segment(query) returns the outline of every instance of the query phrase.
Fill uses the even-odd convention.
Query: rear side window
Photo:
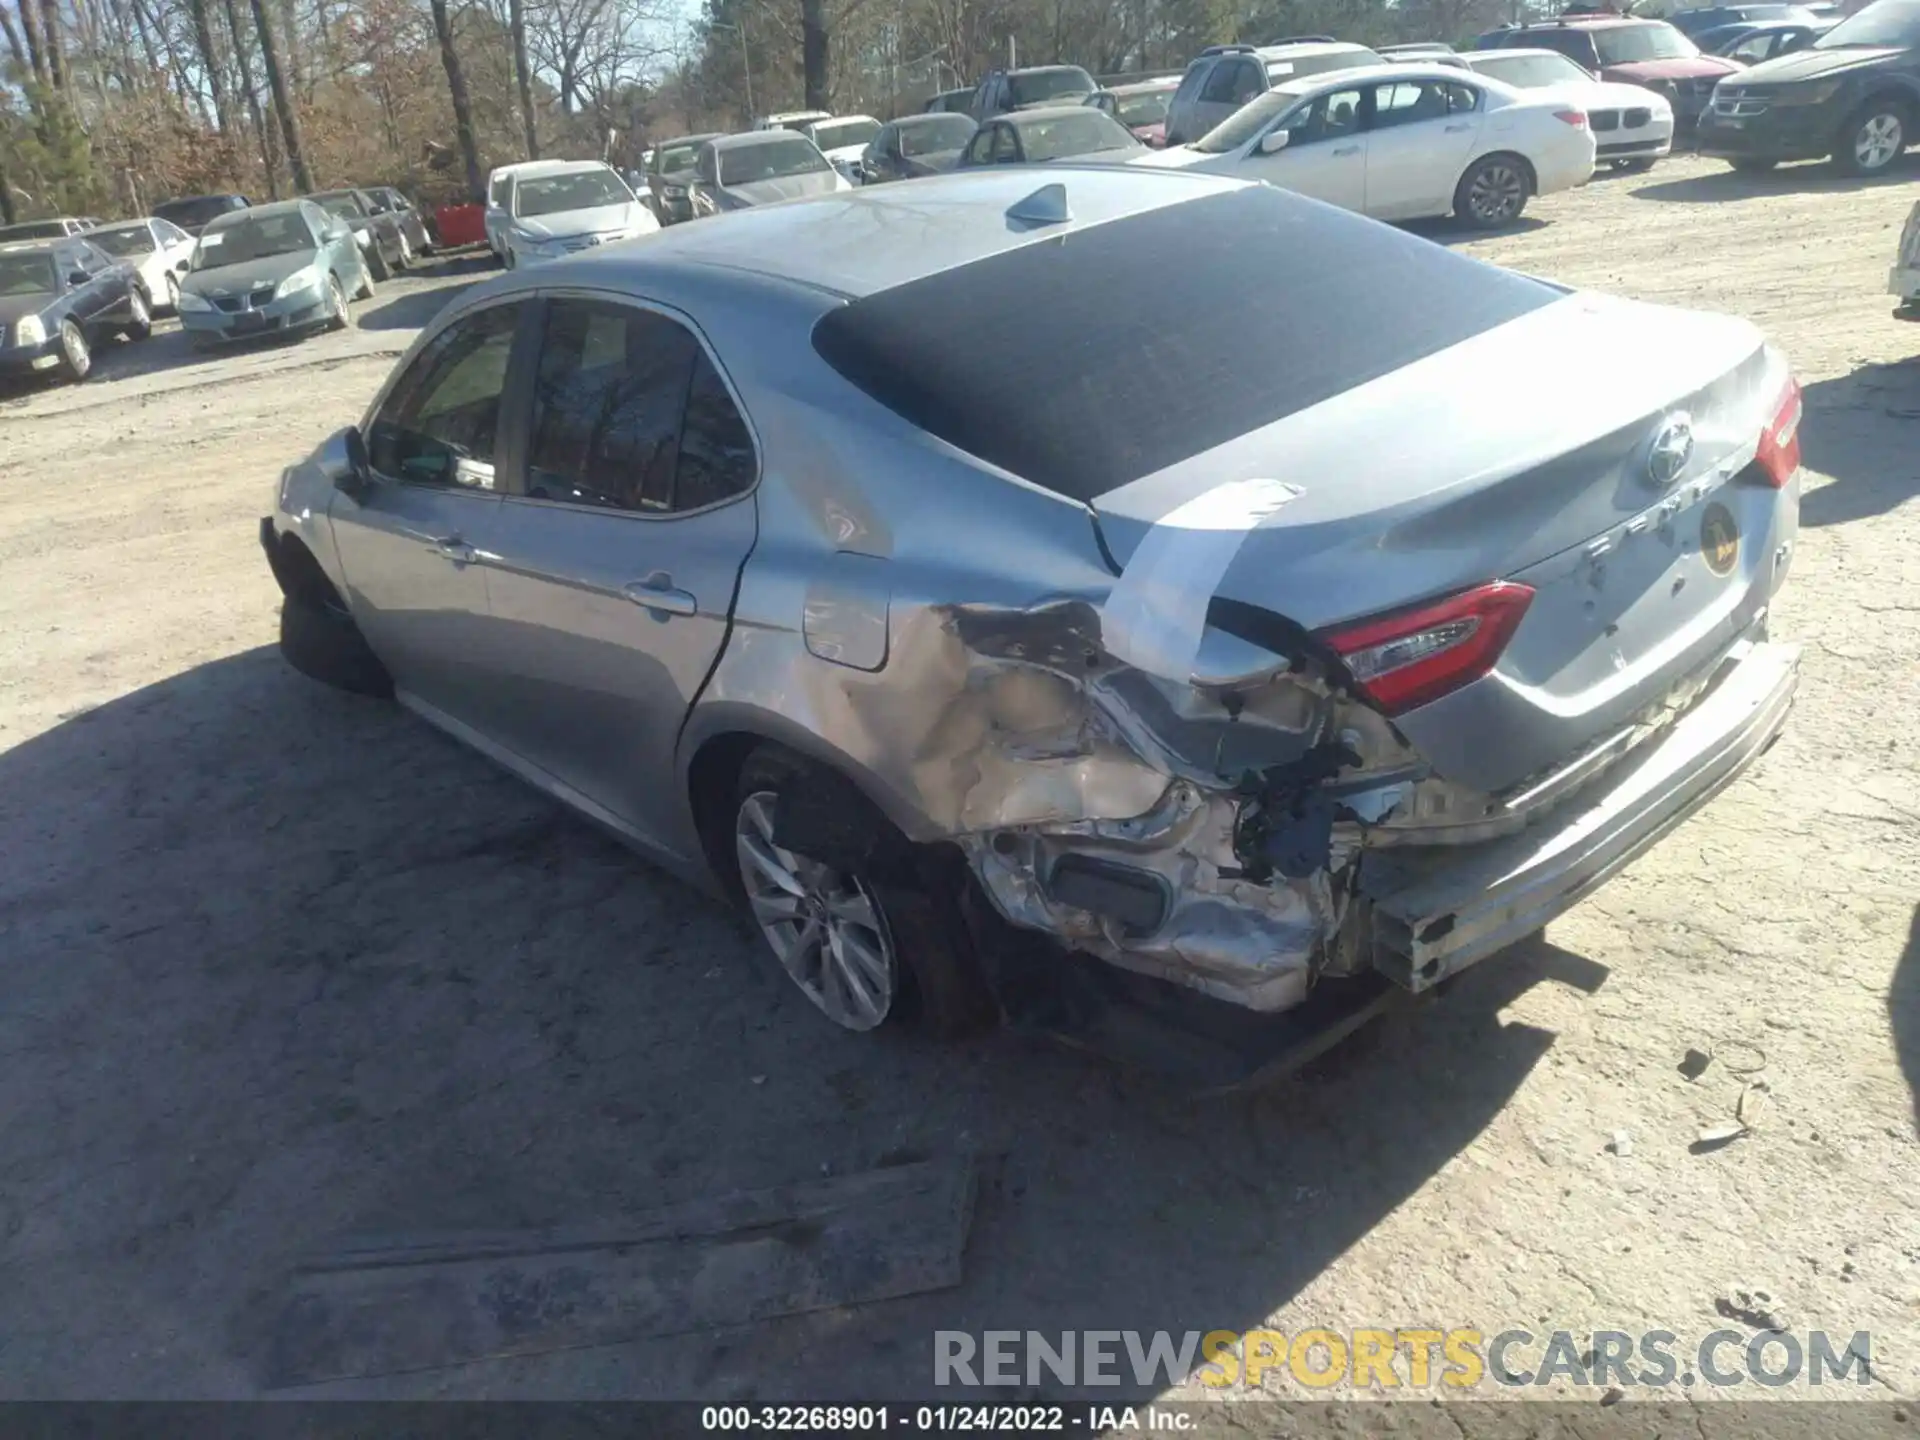
[[[1216,63],[1200,97],[1203,103],[1227,103],[1233,99],[1239,67],[1235,62],[1221,61]]]
[[[844,378],[918,428],[1055,493],[1084,502],[1465,340],[1559,298],[1549,285],[1466,258],[1426,240],[1261,184],[1074,231],[1070,244],[1033,243],[853,301],[823,317],[813,332],[815,350]]]
[[[536,377],[526,485],[529,497],[628,510],[660,512],[671,508],[674,449],[698,344],[686,329],[656,312],[607,303],[560,299],[550,303]]]

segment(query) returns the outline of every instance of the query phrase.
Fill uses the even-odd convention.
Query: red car
[[[1549,22],[1504,27],[1479,37],[1475,48],[1549,48],[1563,53],[1602,80],[1642,85],[1663,93],[1672,103],[1677,127],[1692,128],[1710,100],[1713,89],[1720,79],[1743,68],[1731,60],[1704,54],[1682,31],[1664,21],[1605,14],[1568,14]]]
[[[1088,96],[1084,104],[1101,110],[1120,122],[1139,140],[1156,149],[1166,145],[1165,122],[1172,98],[1181,81],[1178,75],[1122,84],[1099,90]]]

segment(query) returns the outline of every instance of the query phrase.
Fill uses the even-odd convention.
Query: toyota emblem
[[[1647,473],[1653,484],[1663,487],[1672,484],[1684,471],[1692,455],[1694,444],[1693,428],[1690,416],[1685,413],[1677,413],[1667,417],[1654,437],[1647,457]]]

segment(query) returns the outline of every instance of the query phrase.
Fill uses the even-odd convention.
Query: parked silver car
[[[1798,651],[1765,638],[1771,598],[1786,574],[1798,517],[1798,393],[1782,357],[1745,321],[1564,290],[1268,186],[1107,166],[962,172],[733,215],[466,291],[423,332],[361,419],[283,473],[261,539],[283,589],[282,648],[307,674],[399,700],[682,874],[742,897],[780,964],[822,1013],[855,1031],[907,1014],[952,1027],[994,998],[1027,1008],[1048,974],[1110,977],[1102,1004],[1159,996],[1264,1026],[1338,996],[1425,989],[1542,926],[1698,808],[1772,741],[1793,698]],[[1564,383],[1569,353],[1614,377],[1604,388]]]
[[[698,218],[785,200],[816,197],[853,188],[850,183],[803,134],[778,126],[768,129],[720,137],[702,145],[686,192],[691,216]]]
[[[180,283],[176,302],[180,322],[197,345],[346,326],[350,322],[349,301],[375,293],[369,258],[347,221],[305,198],[235,210],[210,221],[198,236],[187,276]]]

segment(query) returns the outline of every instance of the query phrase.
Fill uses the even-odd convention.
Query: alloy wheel
[[[329,287],[331,306],[334,321],[337,326],[343,327],[348,323],[349,313],[346,293],[337,278],[329,278]]]
[[[77,376],[85,375],[90,367],[90,349],[83,333],[77,324],[70,320],[63,323],[61,329],[61,343],[70,371]]]
[[[170,273],[166,277],[166,287],[167,303],[170,309],[177,313],[179,306],[180,290],[178,278]]]
[[[399,234],[399,262],[402,269],[412,266],[414,256],[410,244],[404,231]]]
[[[1902,122],[1898,114],[1883,111],[1868,118],[1854,134],[1852,150],[1857,167],[1862,171],[1876,171],[1885,167],[1901,152],[1904,138]]]
[[[1524,204],[1526,193],[1526,182],[1516,166],[1502,162],[1483,167],[1475,176],[1469,188],[1468,199],[1475,220],[1486,225],[1506,224],[1516,217]]]
[[[881,1024],[891,1011],[897,986],[898,965],[884,913],[868,885],[859,877],[784,849],[773,842],[774,792],[757,791],[742,801],[736,821],[736,853],[742,881],[753,916],[787,975],[830,1020],[848,1030],[869,1031]]]
[[[144,297],[136,291],[132,291],[129,296],[128,303],[131,328],[138,329],[148,326],[152,318]]]

